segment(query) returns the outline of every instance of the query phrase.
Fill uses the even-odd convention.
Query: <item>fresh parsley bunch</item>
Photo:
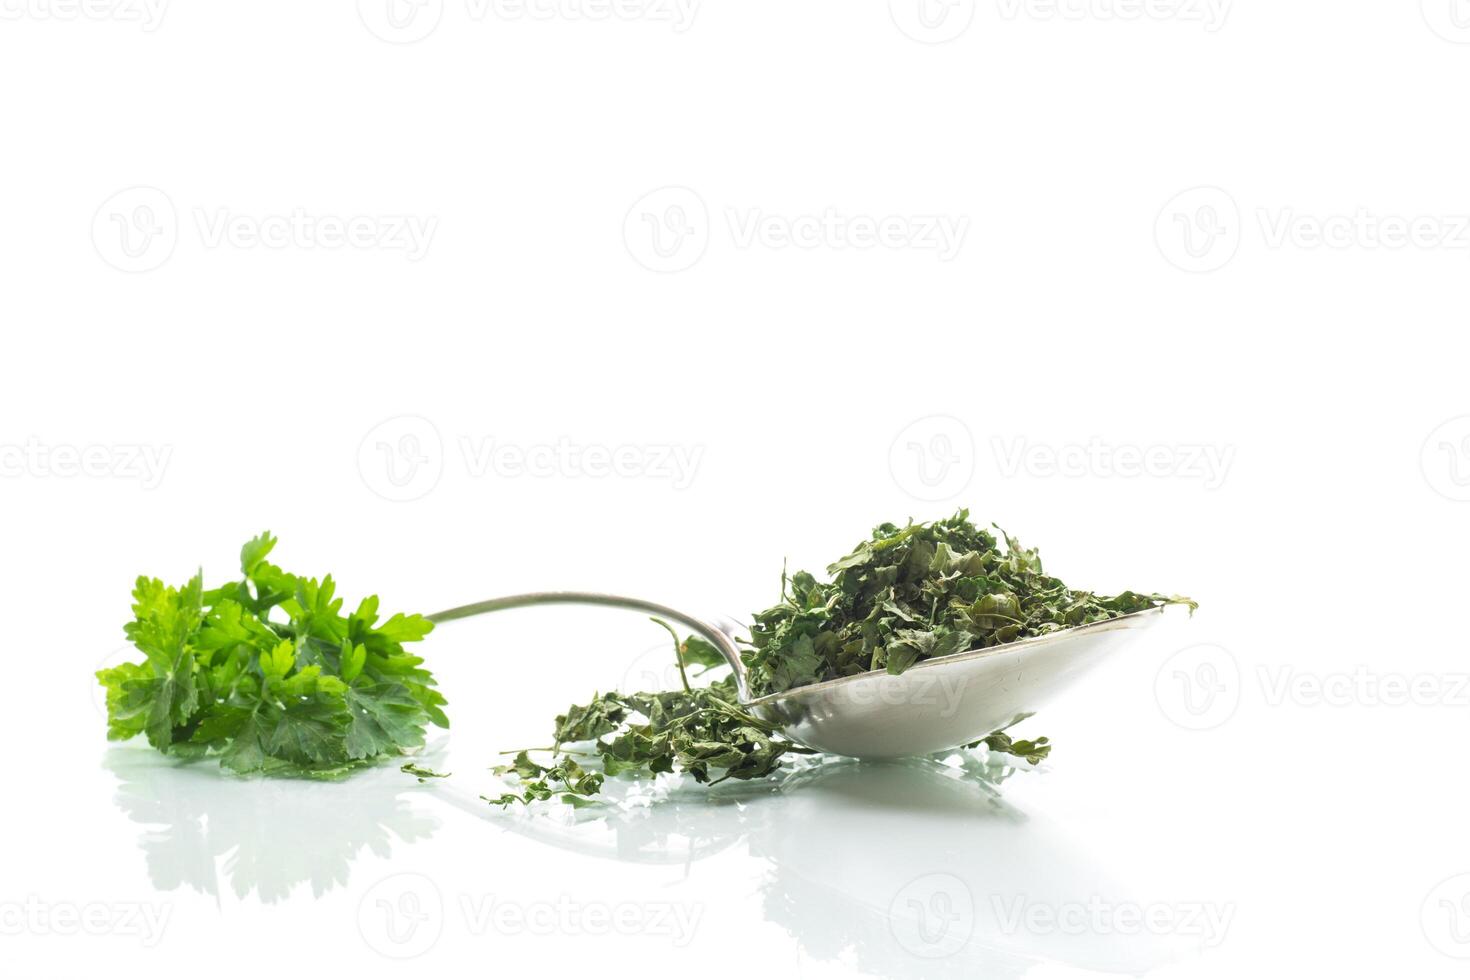
[[[378,597],[370,596],[344,617],[333,579],[296,577],[266,560],[278,540],[265,531],[241,549],[242,580],[205,591],[199,573],[179,589],[140,576],[133,591],[135,619],[124,630],[145,659],[97,672],[107,692],[110,739],[122,740],[144,733],[155,748],[179,759],[217,756],[224,767],[239,773],[332,777],[423,745],[428,724],[448,727],[443,698],[421,658],[405,651],[404,644],[423,639],[433,627],[423,616],[396,614],[379,624]]]
[[[948,519],[902,527],[885,522],[848,555],[827,567],[831,580],[823,583],[806,571],[782,579],[782,601],[754,617],[750,649],[745,655],[752,692],[762,695],[874,670],[900,675],[918,661],[997,645],[1172,603],[1198,605],[1186,597],[1126,592],[1112,597],[1071,590],[1059,579],[1044,573],[1039,553],[1000,531],[1000,538],[970,522],[967,509]]]

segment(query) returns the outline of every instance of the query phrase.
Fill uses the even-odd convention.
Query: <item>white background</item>
[[[364,977],[416,970],[788,976],[1461,976],[1470,953],[1464,609],[1470,478],[1464,287],[1470,270],[1464,96],[1470,76],[1470,10],[1462,0],[1388,3],[1018,2],[543,4],[326,4],[0,0],[0,246],[4,347],[0,410],[0,578],[9,668],[0,695],[10,785],[0,820],[0,953],[8,976],[42,978],[323,971]],[[445,628],[424,643],[456,722],[433,756],[457,774],[449,786],[420,787],[390,769],[331,787],[224,779],[212,766],[172,769],[141,746],[108,746],[90,672],[119,657],[133,576],[230,575],[240,542],[270,526],[286,568],[336,575],[349,598],[376,590],[387,608],[421,611],[531,588],[600,588],[738,616],[774,601],[782,561],[817,570],[882,521],[943,517],[959,505],[1020,535],[1074,586],[1187,592],[1200,600],[1029,724],[1058,745],[1047,769],[1005,782],[1000,799],[928,768],[834,768],[735,805],[698,798],[586,827],[510,820],[476,803],[497,750],[538,742],[565,704],[661,665],[656,629],[615,613],[530,612]],[[995,910],[1037,910],[1008,929]]]

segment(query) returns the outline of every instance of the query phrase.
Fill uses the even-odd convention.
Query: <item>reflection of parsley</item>
[[[266,560],[277,541],[267,532],[245,544],[240,553],[243,579],[206,592],[200,574],[178,589],[154,579],[139,577],[134,592],[134,620],[125,631],[145,659],[97,672],[107,691],[110,739],[124,739],[143,733],[156,749],[183,759],[215,755],[231,771],[333,777],[378,759],[423,746],[426,725],[448,726],[434,678],[402,644],[422,639],[433,627],[425,617],[397,614],[378,624],[378,598],[370,596],[345,617],[330,575],[320,581],[288,574]],[[285,621],[270,618],[279,609]]]

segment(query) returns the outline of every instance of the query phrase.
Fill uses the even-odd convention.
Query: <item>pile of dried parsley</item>
[[[760,695],[874,670],[900,675],[916,662],[1100,621],[1170,603],[1196,604],[1185,597],[1127,592],[1112,597],[1071,590],[1057,578],[1044,574],[1039,554],[1003,532],[1004,551],[995,535],[971,523],[965,509],[952,518],[927,524],[881,525],[848,555],[828,567],[831,582],[821,582],[805,571],[783,580],[782,602],[756,615],[751,634],[752,649],[745,657],[753,693]]]
[[[1000,539],[972,523],[963,509],[952,518],[927,524],[881,525],[851,553],[826,569],[832,580],[823,583],[806,571],[783,577],[781,602],[756,616],[744,657],[755,696],[874,670],[900,674],[919,661],[1091,623],[1171,603],[1196,604],[1184,597],[1126,592],[1113,597],[1072,590],[1043,571],[1039,555],[1002,532]],[[812,753],[738,705],[733,678],[727,675],[699,688],[688,683],[690,666],[718,672],[725,664],[715,647],[693,636],[681,643],[674,643],[682,681],[681,690],[660,693],[604,694],[557,717],[551,747],[523,751],[496,773],[514,776],[520,790],[487,801],[504,805],[556,798],[579,806],[600,793],[605,776],[685,772],[701,783],[762,777],[776,771],[790,755]],[[1051,750],[1049,740],[1016,741],[999,731],[976,743],[1038,763]],[[549,753],[547,765],[532,760],[531,752]]]

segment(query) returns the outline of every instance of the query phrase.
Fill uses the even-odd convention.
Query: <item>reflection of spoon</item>
[[[621,861],[687,863],[743,845],[748,855],[769,864],[761,890],[764,916],[791,934],[807,956],[856,966],[862,972],[887,977],[1015,978],[1043,960],[1104,972],[1141,974],[1174,958],[1184,944],[1168,936],[1073,929],[1038,932],[1025,925],[1030,909],[1063,910],[1098,899],[1115,906],[1144,903],[1099,867],[1095,856],[1072,845],[1043,817],[1022,812],[1002,797],[994,784],[927,759],[894,763],[833,762],[798,770],[775,784],[762,783],[726,800],[701,787],[640,810],[607,809],[601,818],[567,825],[541,817],[503,816],[494,808],[479,813],[519,834],[565,850]]]
[[[297,885],[307,881],[317,896],[347,882],[352,862],[364,848],[386,858],[391,853],[393,837],[404,843],[430,837],[439,827],[440,819],[409,804],[416,786],[395,769],[366,770],[344,783],[262,779],[220,779],[218,773],[172,763],[151,751],[119,747],[108,750],[103,765],[121,780],[115,802],[133,821],[150,827],[141,839],[151,880],[158,890],[172,890],[184,885],[216,897],[220,896],[219,863],[222,858],[230,888],[239,899],[255,894],[265,904],[285,899]]]
[[[740,700],[799,742],[822,751],[859,758],[874,759],[929,755],[972,742],[1035,712],[1116,649],[1137,630],[1157,621],[1162,607],[995,646],[921,661],[897,677],[878,670],[753,698],[740,651],[728,629],[649,601],[596,593],[541,592],[492,599],[435,613],[427,618],[435,624],[497,611],[546,604],[590,604],[633,609],[676,621],[700,634],[717,648],[732,669]]]
[[[1093,854],[1078,849],[1041,814],[1021,812],[991,789],[938,764],[915,760],[887,765],[852,763],[812,770],[800,792],[786,793],[779,821],[750,839],[751,852],[767,858],[773,866],[765,912],[812,951],[852,957],[864,971],[884,976],[1005,977],[1023,974],[1032,962],[1049,960],[1100,972],[1140,974],[1173,958],[1181,944],[1167,937],[1052,927],[1044,918],[1040,932],[1030,926],[1033,910],[1049,914],[1087,906],[1095,897],[1114,907],[1141,903],[1135,890],[1113,878]]]

